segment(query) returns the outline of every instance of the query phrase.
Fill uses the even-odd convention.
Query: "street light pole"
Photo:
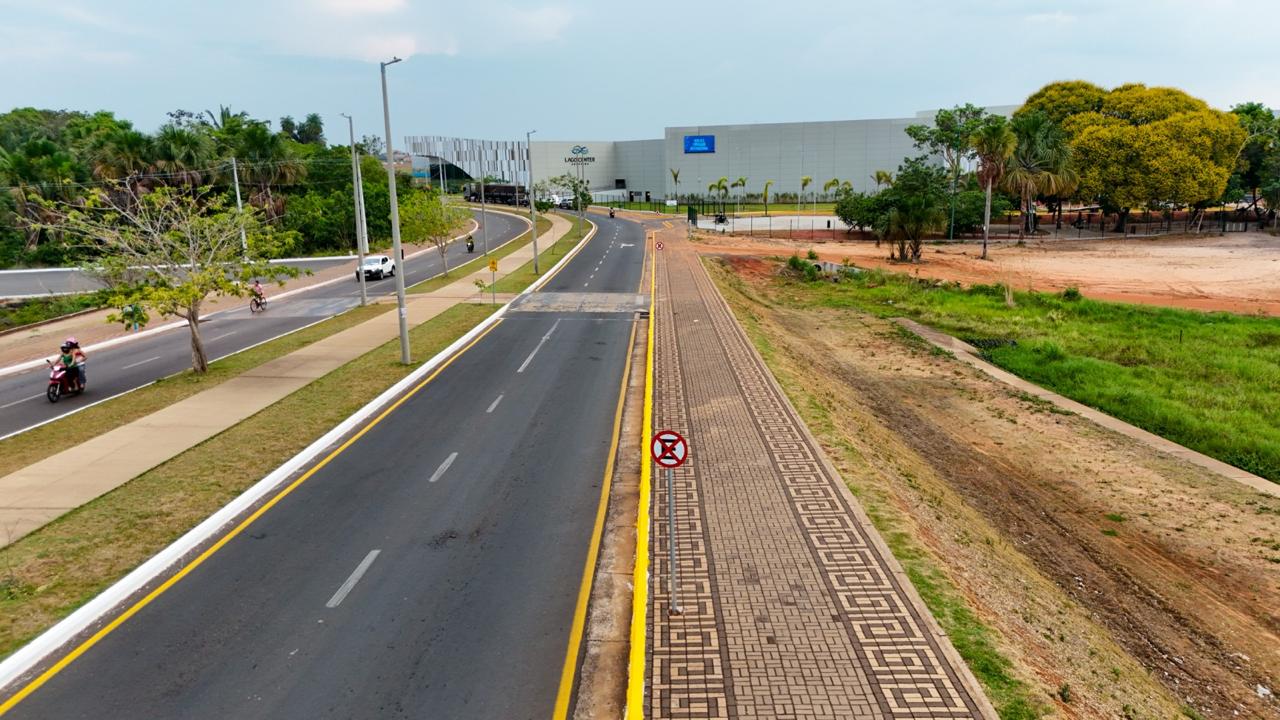
[[[390,212],[393,260],[395,264],[395,278],[401,351],[401,362],[408,365],[411,361],[407,322],[407,311],[405,297],[403,254],[401,243],[393,148],[386,80],[386,66],[400,62],[401,58],[393,57],[390,61],[380,63],[381,79],[386,145],[386,154],[389,188]]]
[[[531,136],[538,131],[532,130],[526,133],[526,145],[528,176],[527,198],[529,202],[532,225],[531,230],[534,255],[533,263],[535,276],[539,274],[537,239],[537,229],[536,198],[533,191],[534,177],[531,149]]]
[[[247,241],[243,218],[243,212],[238,174],[238,170],[236,158],[232,157],[233,180],[237,206],[237,212],[240,216],[240,236],[242,248],[242,255],[247,258]]]
[[[359,165],[354,140],[353,121],[352,116],[342,113],[342,116],[348,119],[351,150],[353,181],[353,197],[356,241],[358,262],[357,267],[357,275],[360,287],[361,306],[367,305],[367,298],[366,283],[363,270],[365,254],[365,250],[363,242],[361,217],[362,213],[360,180],[359,175]]]
[[[481,177],[480,186],[480,196],[482,208],[481,215],[481,220],[482,240],[485,257],[489,254],[487,235],[487,219],[485,199],[485,192],[486,176],[482,150],[480,165],[480,173]]]

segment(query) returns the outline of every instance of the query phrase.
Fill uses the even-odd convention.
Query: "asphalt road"
[[[49,373],[43,366],[21,373],[0,377],[0,436],[8,435],[75,410],[87,404],[124,392],[190,367],[190,334],[184,326],[172,330],[91,353],[87,367],[88,392],[50,404],[44,396]],[[261,314],[252,314],[246,307],[215,313],[201,326],[208,357],[216,359],[344,311],[359,304],[359,285],[354,275],[355,261],[350,260],[351,281],[318,287],[275,302],[270,299],[274,286],[267,282],[268,308]],[[506,214],[488,213],[490,247],[495,248],[525,232],[527,225]],[[404,269],[407,286],[440,273],[442,260],[435,251],[406,261]],[[395,280],[391,278],[366,283],[370,297],[395,294]],[[449,245],[450,267],[467,259],[465,245],[460,242]],[[480,232],[475,232],[477,256],[482,251]],[[57,353],[57,347],[48,347],[50,358]]]
[[[546,718],[552,714],[608,453],[634,315],[619,312],[513,312],[430,383],[194,570],[79,657],[10,711],[13,718],[177,717],[186,718]],[[547,291],[636,293],[643,273],[643,230],[636,224],[600,219],[601,232],[548,285]]]

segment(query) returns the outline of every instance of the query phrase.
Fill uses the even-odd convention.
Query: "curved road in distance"
[[[131,390],[190,367],[190,334],[184,326],[98,351],[91,351],[87,369],[88,392],[50,404],[44,396],[49,372],[42,366],[0,378],[0,438],[80,409],[85,405]],[[201,326],[208,357],[216,359],[343,312],[359,304],[359,285],[355,278],[355,261],[350,259],[351,280],[310,289],[274,302],[268,285],[268,306],[264,312],[252,315],[246,306],[213,313]],[[495,249],[525,232],[528,224],[507,214],[488,212],[490,249]],[[406,287],[431,277],[442,271],[439,252],[431,251],[404,262]],[[452,243],[448,250],[451,268],[482,253],[478,230],[476,253],[468,257],[463,242]],[[391,278],[366,283],[370,298],[395,294],[395,280]],[[47,348],[49,358],[57,354],[56,346]]]
[[[195,568],[12,708],[7,718],[179,717],[192,719],[433,718],[547,718],[553,713],[597,510],[636,309],[634,299],[644,275],[644,231],[635,223],[596,218],[600,231],[542,292],[534,294],[442,369],[439,375]],[[588,294],[593,311],[564,310]]]

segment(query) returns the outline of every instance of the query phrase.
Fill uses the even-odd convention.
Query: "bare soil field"
[[[890,544],[910,548],[955,587],[968,605],[994,632],[1016,675],[1035,689],[1050,716],[1070,718],[1280,718],[1280,705],[1270,693],[1280,691],[1280,501],[1166,455],[1014,391],[879,319],[850,311],[800,306],[775,289],[776,263],[740,255],[747,251],[781,254],[777,243],[710,247],[712,276],[793,401]],[[921,275],[941,269],[965,280],[998,281],[998,275],[961,275],[982,270],[1032,272],[1038,288],[1060,281],[1101,297],[1100,288],[1178,298],[1193,285],[1239,295],[1267,292],[1263,269],[1275,276],[1280,250],[1262,246],[1264,239],[1235,236],[1211,242],[1159,241],[1108,243],[1100,247],[999,248],[994,263],[980,263],[961,254],[973,247],[948,247],[921,266]],[[819,253],[836,260],[846,255],[865,263],[875,247],[818,247]],[[1172,272],[1207,260],[1216,268],[1205,281]],[[1146,267],[1138,281],[1127,281],[1121,267]],[[1269,290],[1280,308],[1280,279]]]
[[[1085,296],[1103,300],[1280,316],[1280,237],[1252,232],[1212,235],[1094,240],[1032,240],[1023,248],[1006,241],[991,244],[989,261],[980,260],[981,245],[971,242],[925,246],[920,264],[894,263],[888,259],[889,246],[867,241],[842,242],[768,239],[741,236],[702,234],[698,240],[711,254],[784,255],[814,249],[823,260],[839,262],[847,258],[857,266],[885,268],[964,283],[1005,283],[1017,289],[1058,290],[1076,286]]]

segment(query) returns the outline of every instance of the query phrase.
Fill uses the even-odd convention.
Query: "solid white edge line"
[[[179,320],[143,330],[132,334],[117,337],[83,347],[86,352],[106,349],[171,330],[186,326],[186,321]],[[287,291],[271,296],[271,300],[280,300],[304,292],[346,281],[346,275]],[[21,373],[44,364],[44,358],[38,358],[0,369],[0,377]],[[243,309],[242,305],[217,311],[205,317],[204,322],[221,315]],[[407,255],[404,260],[407,261],[437,250],[433,246]],[[509,213],[503,213],[521,220],[529,225],[528,219]],[[466,234],[451,238],[451,242],[464,238]],[[523,233],[518,233],[510,242]],[[427,280],[442,274],[438,273]],[[508,244],[504,242],[499,248]]]
[[[428,481],[430,483],[434,483],[442,477],[456,459],[459,454],[455,451],[448,456],[430,477]]]
[[[0,691],[6,690],[29,673],[42,660],[75,639],[116,607],[125,602],[198,547],[208,541],[280,486],[295,473],[433,371],[438,366],[489,328],[505,315],[513,303],[541,288],[591,240],[599,226],[592,223],[592,230],[542,277],[487,318],[374,399],[165,548],[56,624],[0,662]]]
[[[363,576],[380,553],[380,549],[374,549],[369,552],[346,580],[338,589],[326,604],[327,608],[336,608],[346,597]]]
[[[495,400],[491,404],[486,411],[486,414],[492,413],[500,403],[504,396],[504,394],[499,394]]]

